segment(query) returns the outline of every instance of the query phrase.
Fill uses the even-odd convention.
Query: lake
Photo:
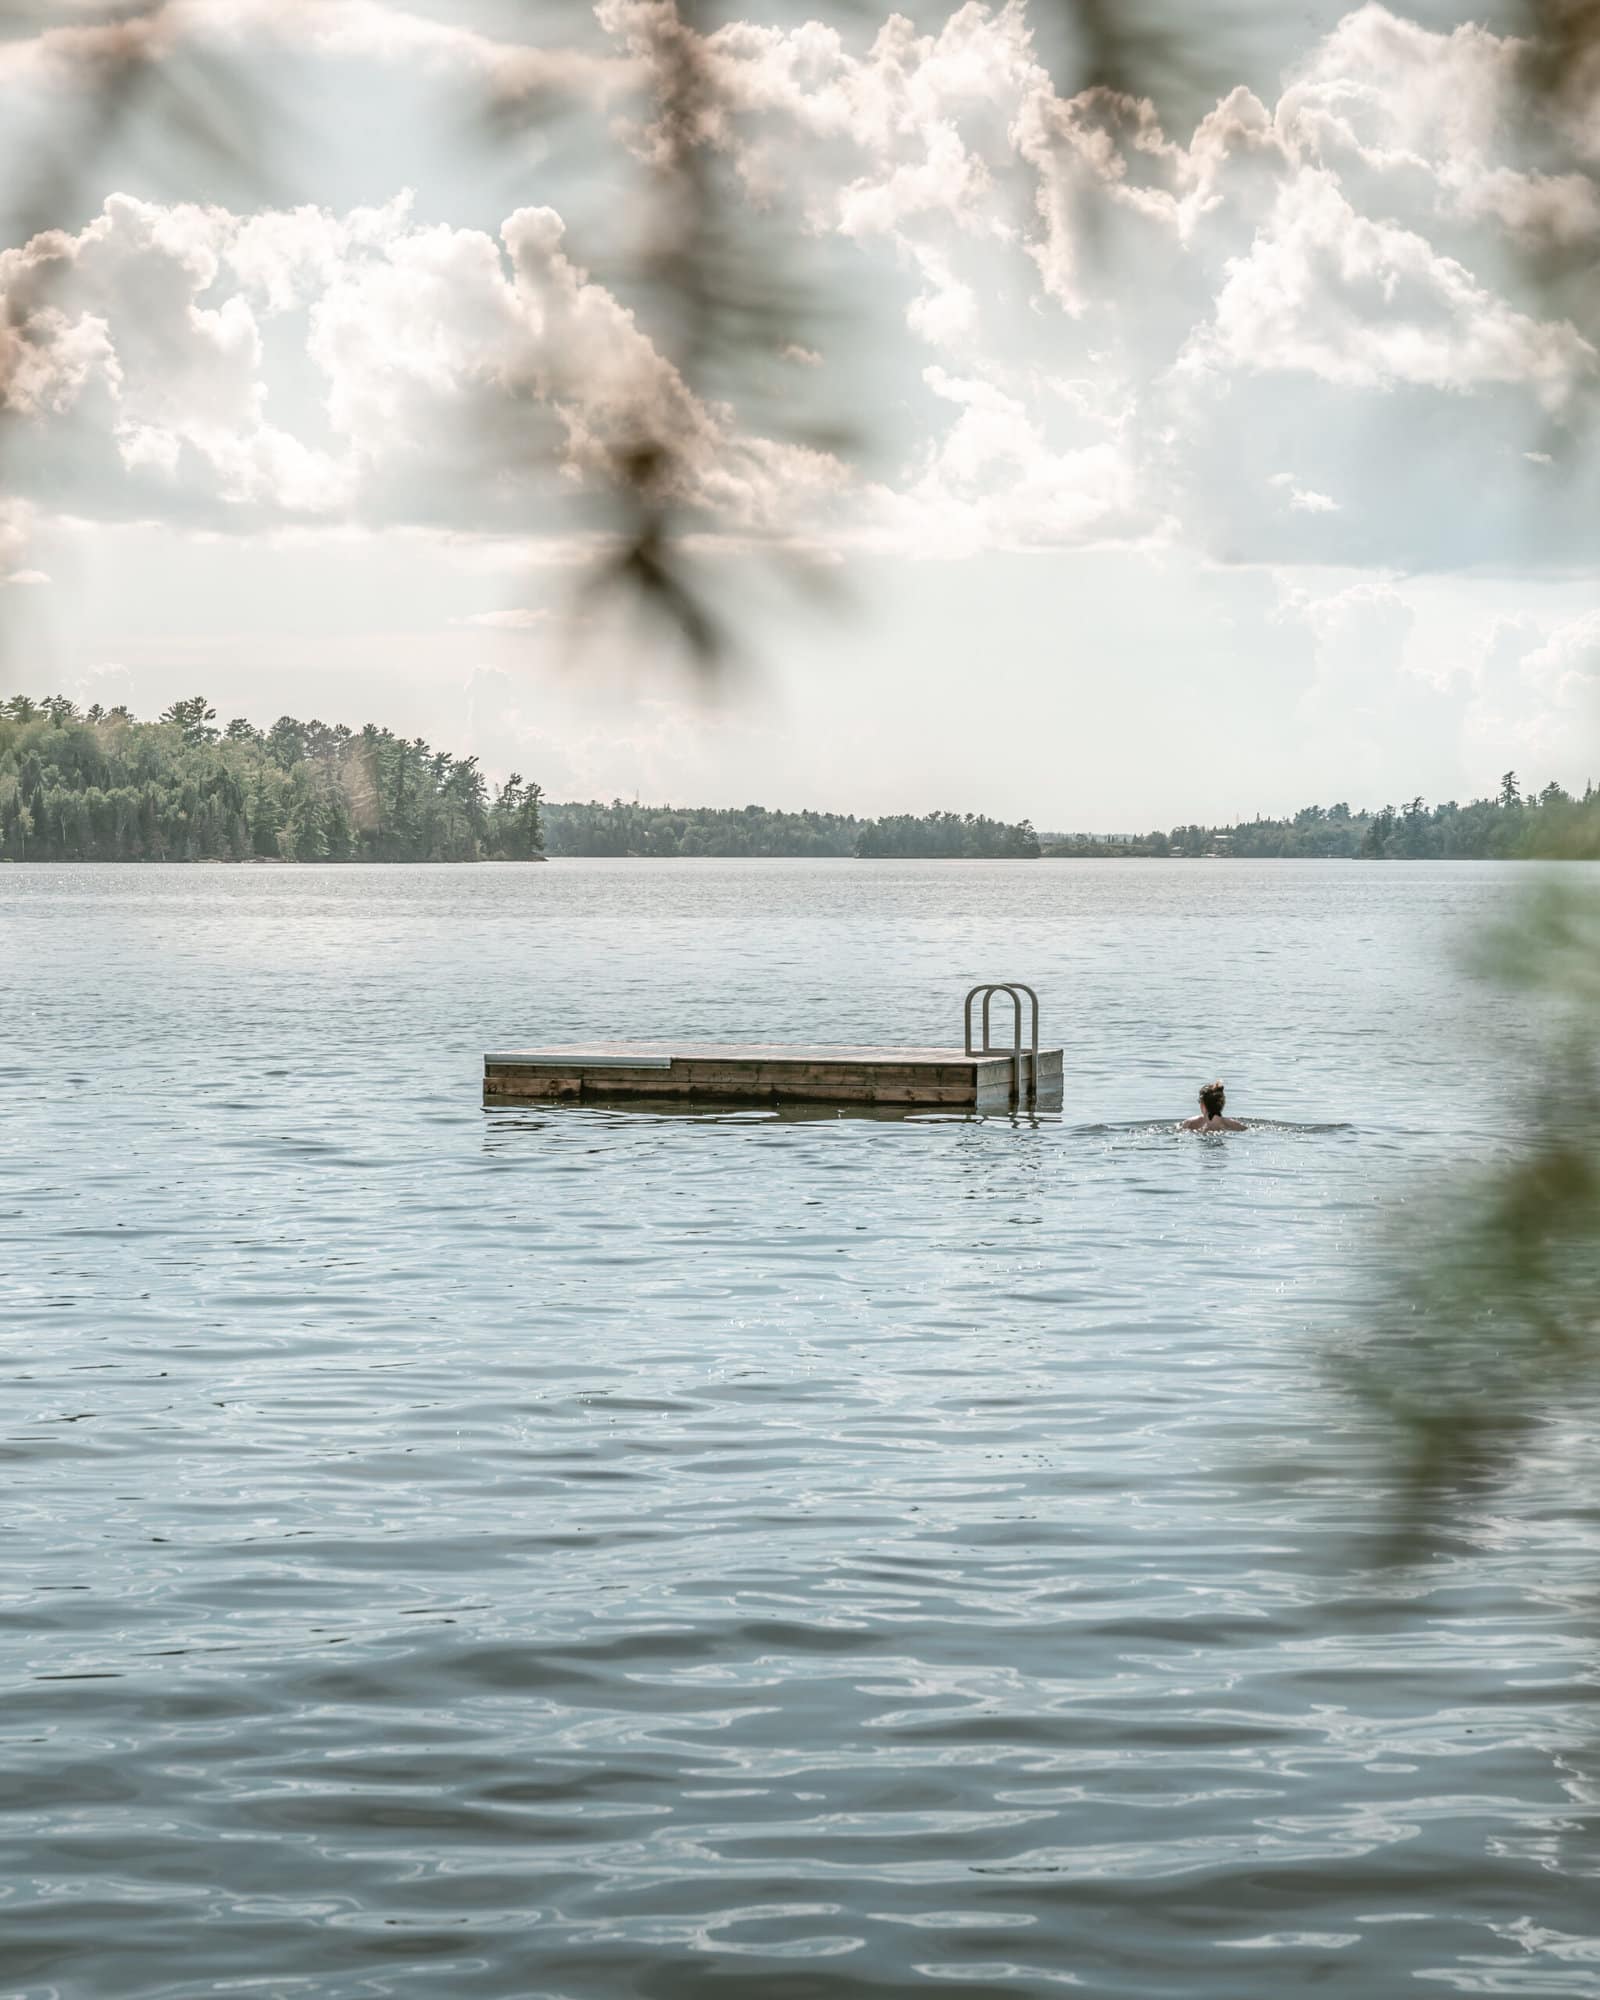
[[[1511,864],[575,862],[469,868],[14,867],[0,871],[4,1560],[0,1576],[0,1993],[8,2000],[370,2000],[1056,1995],[1600,1994],[1595,1609],[1600,1513],[1554,1442],[1423,1564],[1384,1567],[1385,1488],[1365,1424],[1327,1388],[1321,1355],[1358,1333],[1386,1219],[1441,1171],[1500,1146],[1500,1086],[1529,1043],[1504,1001],[1457,970],[1457,946],[1527,878]],[[1034,1119],[479,1109],[483,1050],[590,1036],[947,1043],[979,978],[1028,979],[1067,1058],[1066,1109]],[[1221,1141],[1172,1132],[1216,1073],[1254,1131]]]

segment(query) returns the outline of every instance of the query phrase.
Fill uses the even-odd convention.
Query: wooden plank
[[[575,1068],[589,1069],[622,1068],[669,1070],[674,1059],[669,1055],[651,1056],[637,1054],[607,1054],[585,1053],[581,1059],[568,1054],[525,1052],[485,1055],[486,1066],[532,1070],[551,1069],[571,1070]]]
[[[869,1065],[912,1062],[969,1064],[980,1061],[1010,1061],[1009,1055],[975,1056],[953,1047],[784,1044],[734,1044],[686,1041],[641,1043],[602,1042],[568,1045],[547,1045],[493,1053],[484,1059],[498,1065],[526,1064],[544,1066],[569,1059],[573,1064],[627,1062],[638,1064],[663,1060],[782,1061],[841,1061]]]

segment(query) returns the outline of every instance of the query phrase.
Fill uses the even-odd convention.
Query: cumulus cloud
[[[1572,765],[1579,744],[1592,743],[1600,720],[1600,612],[1591,611],[1569,620],[1550,622],[1501,617],[1492,623],[1472,672],[1472,695],[1462,725],[1463,756],[1477,763],[1517,769],[1529,784],[1541,784],[1554,774],[1576,780]]]
[[[53,230],[0,255],[0,298],[10,335],[0,354],[0,404],[37,425],[76,414],[108,435],[125,471],[170,480],[188,453],[223,502],[264,501],[290,512],[331,512],[349,500],[349,481],[336,460],[267,421],[260,329],[250,303],[238,292],[212,300],[233,219],[219,211],[188,205],[162,207],[118,195],[76,236]]]
[[[614,453],[642,434],[672,439],[685,501],[713,532],[819,543],[830,533],[877,547],[1073,546],[1114,534],[1142,532],[1133,465],[1075,403],[1081,437],[1057,444],[1020,398],[981,378],[930,370],[933,397],[961,412],[900,493],[865,488],[829,453],[742,432],[731,411],[697,397],[627,308],[568,257],[562,220],[548,207],[516,211],[498,233],[416,223],[406,199],[339,217],[311,208],[241,217],[216,208],[153,205],[120,194],[77,236],[54,231],[0,258],[0,291],[17,343],[4,377],[9,401],[49,450],[52,426],[103,439],[131,490],[124,512],[180,507],[187,518],[257,527],[286,519],[423,521],[467,532],[526,530],[537,520],[530,467],[554,464],[577,499],[606,480]],[[295,350],[275,358],[314,381],[322,421],[306,436],[274,421],[268,350],[280,325],[291,327]],[[930,336],[952,332],[932,315]]]
[[[243,218],[219,209],[151,204],[120,194],[77,236],[54,231],[0,257],[0,296],[11,345],[0,357],[6,403],[45,439],[54,421],[106,439],[146,509],[181,484],[188,502],[249,525],[292,517],[427,520],[465,530],[530,526],[535,470],[553,459],[576,491],[605,478],[612,454],[637,436],[666,436],[674,444],[685,500],[710,522],[778,533],[796,497],[833,490],[847,475],[828,455],[740,433],[728,413],[698,399],[626,308],[566,256],[562,220],[548,207],[518,210],[495,237],[478,230],[415,223],[406,200],[337,217],[312,208]],[[321,417],[311,436],[272,422],[266,349],[276,321],[304,312],[277,362],[315,384]]]
[[[1058,420],[1066,435],[1051,436],[1045,420],[1023,401],[980,375],[959,376],[935,365],[924,372],[929,390],[958,413],[949,428],[928,448],[918,474],[899,490],[880,487],[873,493],[863,540],[885,548],[946,557],[972,554],[986,548],[1026,551],[1154,542],[1167,527],[1144,503],[1136,466],[1129,452],[1099,424]]]
[[[1521,44],[1469,21],[1446,33],[1433,32],[1371,0],[1345,17],[1304,64],[1281,100],[1278,121],[1288,144],[1360,185],[1366,176],[1395,185],[1411,176],[1427,188],[1437,211],[1497,223],[1520,238],[1535,242],[1588,240],[1600,232],[1600,191],[1583,171],[1552,173],[1531,162],[1507,157],[1516,137]]]
[[[1508,550],[1517,509],[1538,526],[1527,542],[1556,559],[1579,533],[1528,444],[1593,401],[1600,356],[1575,328],[1514,288],[1512,250],[1600,241],[1600,199],[1588,175],[1527,157],[1510,114],[1518,45],[1475,26],[1438,34],[1368,0],[1310,49],[1274,103],[1235,88],[1186,135],[1165,130],[1151,104],[1101,89],[1063,97],[1037,53],[1025,0],[965,0],[932,32],[894,14],[870,35],[734,21],[708,36],[700,135],[764,203],[777,192],[900,307],[909,341],[896,477],[865,481],[834,456],[756,434],[735,407],[695,393],[641,314],[590,276],[549,205],[523,207],[494,231],[421,221],[405,198],[337,214],[311,207],[249,215],[114,196],[91,224],[0,253],[0,388],[30,438],[39,498],[223,524],[423,524],[457,533],[545,532],[569,545],[596,527],[585,507],[633,436],[668,437],[682,504],[702,534],[827,548],[1050,549],[1181,540],[1221,558],[1443,565]],[[170,0],[140,21],[58,28],[0,50],[0,87],[26,73],[55,87],[134,37],[153,60],[194,42],[267,38],[318,59],[358,58],[520,90],[549,87],[606,95],[638,84],[672,22],[670,0],[600,0],[593,48],[549,52],[371,0]],[[822,356],[795,341],[779,358],[810,369]]]
[[[1208,324],[1187,345],[1178,367],[1199,370],[1220,366],[1307,374],[1344,388],[1382,390],[1401,383],[1457,392],[1492,383],[1525,384],[1549,410],[1563,406],[1578,383],[1593,376],[1599,356],[1570,323],[1541,321],[1497,298],[1454,258],[1440,254],[1417,232],[1359,214],[1326,169],[1301,172],[1281,190],[1266,226],[1243,257],[1231,262]]]
[[[1417,614],[1393,578],[1371,576],[1331,591],[1316,592],[1293,584],[1282,588],[1278,615],[1282,624],[1302,628],[1310,637],[1312,670],[1299,702],[1299,720],[1358,788],[1381,784],[1393,742],[1432,742],[1453,711],[1433,678],[1415,670],[1409,656]]]
[[[789,187],[815,230],[834,232],[867,254],[882,243],[914,281],[904,308],[908,330],[962,378],[983,380],[1037,425],[1048,398],[1040,354],[1091,387],[1107,410],[1102,456],[1133,470],[1145,519],[1177,517],[1214,552],[1282,558],[1340,514],[1336,560],[1379,561],[1398,526],[1401,560],[1482,560],[1523,496],[1501,468],[1509,434],[1579,412],[1593,397],[1600,357],[1574,326],[1505,289],[1515,256],[1528,247],[1600,241],[1600,195],[1586,172],[1556,173],[1524,155],[1515,111],[1519,44],[1474,26],[1439,34],[1371,3],[1355,8],[1309,52],[1274,104],[1235,88],[1186,137],[1166,132],[1150,103],[1101,89],[1062,97],[1035,50],[1025,5],[960,5],[934,33],[894,17],[863,46],[814,22],[789,30],[735,23],[707,40],[722,109],[707,129],[756,188]],[[1369,469],[1364,477],[1306,481],[1262,521],[1228,468],[1283,422],[1278,382],[1300,403],[1296,429],[1321,432],[1331,458],[1359,434]],[[1440,498],[1427,533],[1398,524],[1381,488],[1398,488],[1392,458],[1426,448],[1439,470]],[[1438,399],[1472,396],[1488,410],[1478,431],[1431,414]],[[1462,492],[1493,487],[1501,503],[1461,508]],[[947,442],[960,459],[973,424],[963,416]],[[655,0],[614,0],[612,25]]]

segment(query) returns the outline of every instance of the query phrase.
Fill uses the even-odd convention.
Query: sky
[[[730,189],[745,275],[773,304],[737,368],[687,369],[646,263],[661,227],[644,90],[672,0],[389,6],[378,0],[167,0],[142,22],[72,0],[8,20],[0,75],[0,688],[156,710],[202,690],[224,715],[377,723],[540,780],[549,795],[883,811],[972,810],[1098,832],[1492,791],[1508,767],[1532,785],[1600,779],[1600,603],[1593,452],[1600,328],[1546,271],[1600,246],[1600,115],[1531,131],[1519,115],[1511,22],[1443,7],[1237,5],[1183,77],[1152,76],[1155,99],[1088,91],[1057,0],[878,11],[867,1],[725,10],[704,51],[712,84],[699,134]],[[666,631],[584,588],[606,549],[608,452],[644,423],[674,438],[695,568],[739,640],[738,669],[709,693]],[[151,90],[113,132],[96,86],[133,38]]]

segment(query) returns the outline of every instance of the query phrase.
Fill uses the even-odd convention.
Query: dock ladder
[[[1037,994],[1030,986],[1019,982],[995,982],[976,985],[968,992],[964,1005],[964,1042],[966,1055],[1009,1055],[1012,1063],[1011,1102],[1016,1106],[1038,1104],[1039,1006]],[[994,1045],[991,1038],[991,1007],[996,994],[1007,994],[1013,1002],[1013,1036],[1009,1047]],[[981,995],[982,1000],[981,1017],[981,1047],[974,1044],[974,1006]],[[1025,1049],[1023,1041],[1023,995],[1028,1000],[1030,1012],[1030,1041]]]

